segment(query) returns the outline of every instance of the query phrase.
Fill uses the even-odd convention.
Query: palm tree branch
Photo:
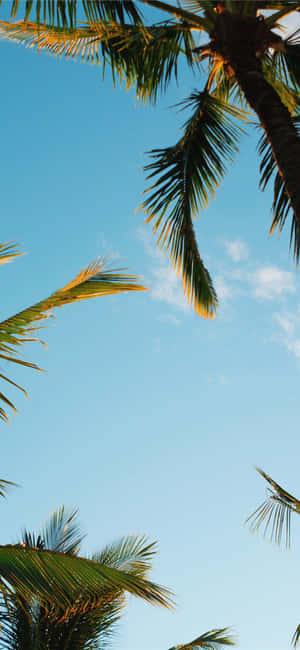
[[[270,535],[270,541],[280,545],[283,535],[285,536],[286,546],[290,547],[290,535],[291,513],[300,514],[300,501],[286,491],[261,469],[257,468],[258,473],[272,486],[267,491],[267,499],[246,519],[245,524],[250,523],[250,532],[257,532],[262,525],[264,525],[264,530],[263,534],[266,535],[269,529],[271,530]]]
[[[244,113],[206,91],[202,92],[195,91],[183,105],[194,108],[193,114],[184,127],[184,134],[175,146],[150,151],[150,155],[154,161],[145,167],[148,174],[147,180],[154,182],[147,191],[149,195],[141,206],[148,214],[147,223],[155,219],[153,231],[158,234],[158,245],[170,253],[173,267],[181,275],[185,292],[199,314],[205,317],[213,317],[217,304],[217,298],[208,272],[204,266],[199,254],[193,226],[193,219],[198,214],[199,206],[202,210],[207,206],[209,195],[213,195],[225,172],[225,163],[231,161],[234,153],[237,149],[239,130],[232,120],[243,119]]]
[[[198,637],[189,643],[172,647],[170,650],[197,650],[197,648],[203,648],[206,650],[217,650],[223,646],[232,646],[236,645],[235,639],[231,633],[229,628],[221,628],[212,630]]]
[[[155,24],[148,27],[140,24],[136,25],[104,22],[91,24],[75,29],[58,29],[47,25],[41,26],[35,23],[22,22],[11,24],[0,20],[0,34],[5,37],[53,55],[64,56],[68,58],[77,58],[90,63],[102,63],[104,73],[107,63],[111,68],[115,84],[117,75],[121,83],[125,79],[127,88],[136,86],[136,96],[144,101],[149,99],[155,101],[159,89],[164,92],[172,78],[177,79],[178,69],[178,61],[181,54],[185,55],[188,65],[192,67],[196,65],[194,54],[195,43],[191,32],[186,25],[182,23],[170,22]]]

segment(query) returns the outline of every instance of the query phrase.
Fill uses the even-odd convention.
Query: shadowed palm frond
[[[296,648],[298,644],[300,637],[300,625],[298,625],[294,634],[293,635],[291,643],[293,648]]]
[[[270,230],[271,235],[278,227],[280,234],[285,224],[287,217],[292,209],[289,196],[286,191],[283,179],[279,173],[273,154],[272,149],[267,138],[264,134],[260,140],[258,146],[259,155],[262,156],[260,167],[261,178],[260,179],[260,188],[264,191],[271,178],[274,178],[273,197],[272,211],[273,213],[273,219]],[[297,262],[299,261],[300,247],[300,230],[298,223],[292,213],[292,218],[290,238],[290,246],[293,250],[293,254]],[[300,135],[300,116],[298,115],[293,118],[294,124]]]
[[[99,296],[112,295],[126,291],[140,291],[146,288],[136,283],[137,277],[132,275],[124,274],[122,269],[115,270],[108,268],[105,259],[100,259],[81,271],[74,280],[45,299],[35,304],[0,323],[0,359],[32,368],[37,370],[41,370],[37,365],[19,358],[20,348],[27,342],[40,340],[32,335],[41,328],[41,323],[50,317],[53,309],[71,303]],[[16,412],[15,406],[4,394],[0,392],[0,400]],[[0,374],[0,378],[26,393],[24,389],[7,378],[4,374]],[[0,408],[0,418],[8,422],[8,418],[5,408]]]
[[[236,642],[230,631],[230,628],[221,628],[212,630],[198,637],[189,643],[172,647],[170,650],[197,650],[197,648],[202,648],[205,650],[217,650],[223,646],[234,646]]]
[[[256,468],[257,472],[272,486],[267,491],[267,499],[246,519],[245,524],[249,523],[251,532],[257,532],[262,525],[264,525],[264,531],[264,537],[271,528],[270,541],[280,545],[284,535],[286,546],[290,548],[290,537],[291,515],[293,513],[300,514],[300,501],[287,492],[268,475],[263,470]]]
[[[244,112],[229,105],[214,95],[205,91],[193,93],[183,106],[194,108],[193,116],[184,125],[184,134],[175,146],[150,151],[150,156],[155,161],[145,166],[148,173],[147,180],[155,181],[147,191],[148,195],[142,206],[148,214],[147,223],[154,220],[154,233],[159,233],[158,245],[170,253],[173,267],[177,273],[181,273],[184,289],[189,301],[194,304],[196,312],[205,317],[213,318],[217,305],[217,299],[210,276],[199,255],[193,225],[193,221],[199,210],[207,207],[209,196],[213,196],[224,175],[226,162],[231,161],[237,148],[238,137],[241,131],[233,121],[244,117]]]
[[[1,21],[0,26],[0,35],[30,47],[37,47],[38,51],[45,51],[50,54],[83,61],[102,64],[104,74],[107,63],[111,68],[114,84],[119,78],[120,84],[125,79],[127,89],[135,86],[137,99],[155,101],[159,91],[165,91],[173,77],[177,81],[179,56],[184,54],[189,66],[197,66],[193,54],[195,44],[191,32],[184,24],[170,23],[159,24],[148,27],[139,24],[133,25],[128,24],[100,22],[73,29],[56,29],[49,26],[40,26],[35,23],[25,22],[12,24]]]
[[[39,544],[33,542],[29,542],[30,539],[35,540],[39,539],[42,540],[43,548],[71,555],[76,555],[79,551],[82,542],[84,538],[81,532],[78,520],[78,509],[70,510],[63,506],[54,511],[44,525],[42,531],[36,535],[25,530],[22,536],[22,541],[28,546],[39,546]]]

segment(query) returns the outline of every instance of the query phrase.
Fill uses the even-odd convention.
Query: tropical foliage
[[[172,650],[197,650],[198,648],[202,648],[206,650],[217,650],[225,646],[231,646],[235,645],[235,640],[230,632],[229,628],[222,628],[220,629],[215,629],[203,634],[192,641],[186,644],[175,646],[169,649]]]
[[[158,245],[169,253],[175,271],[181,274],[184,290],[198,313],[206,317],[214,317],[218,302],[212,280],[199,253],[193,222],[199,211],[205,208],[224,176],[237,151],[244,124],[256,114],[264,140],[258,145],[261,158],[261,188],[265,186],[275,171],[272,232],[277,226],[281,231],[289,212],[291,216],[291,243],[297,262],[300,248],[300,192],[298,178],[300,163],[300,141],[296,122],[299,114],[300,44],[298,32],[286,38],[274,31],[285,16],[300,9],[300,2],[271,0],[182,0],[175,3],[158,0],[96,0],[92,2],[71,0],[53,0],[46,2],[27,0],[25,12],[20,16],[19,0],[12,0],[10,21],[0,21],[1,36],[52,54],[102,65],[103,72],[110,66],[114,82],[125,80],[126,88],[135,87],[137,99],[156,102],[172,81],[178,79],[181,61],[185,60],[199,82],[199,86],[183,104],[192,113],[185,123],[181,137],[174,146],[153,149],[150,153],[151,161],[146,167],[149,185],[143,207],[147,222],[152,222]],[[154,22],[143,15],[148,6],[158,10],[158,20]],[[268,9],[267,18],[261,14]]]
[[[10,556],[10,566],[16,577],[25,571],[30,579],[30,591],[23,590],[23,583],[18,589],[6,590],[1,599],[0,610],[1,629],[0,638],[0,648],[14,650],[25,648],[29,650],[80,650],[104,647],[114,631],[126,603],[125,592],[129,590],[133,594],[160,605],[170,606],[171,601],[167,591],[149,582],[147,578],[156,549],[154,543],[150,543],[143,537],[129,536],[107,546],[89,559],[79,558],[79,553],[83,538],[78,522],[76,510],[68,511],[63,507],[56,510],[38,534],[25,530],[19,545],[12,547],[0,547],[0,574],[3,575],[4,555]],[[51,586],[52,598],[37,598],[46,582]],[[32,559],[32,565],[27,563],[28,557]]]
[[[139,291],[145,289],[137,281],[135,276],[124,273],[124,269],[111,269],[104,258],[93,262],[64,287],[56,291],[48,297],[6,319],[0,323],[0,358],[6,362],[22,365],[38,370],[42,370],[35,364],[20,358],[20,352],[25,343],[36,341],[42,342],[34,334],[43,327],[48,318],[52,316],[53,309],[68,304],[99,296],[112,295],[127,291]],[[0,263],[3,264],[12,261],[15,257],[20,255],[15,245],[11,243],[0,244]],[[0,418],[8,423],[8,415],[5,407],[10,406],[16,413],[16,408],[12,402],[4,393],[0,391],[0,400],[3,405],[0,409]],[[27,398],[27,392],[4,374],[0,372],[0,379],[24,392]]]
[[[256,468],[258,472],[267,482],[272,487],[267,487],[267,493],[266,498],[262,504],[248,517],[245,523],[249,524],[251,532],[257,532],[262,526],[264,535],[270,532],[270,541],[280,545],[284,538],[286,545],[289,549],[291,538],[291,517],[293,513],[300,515],[300,501],[295,497],[289,493],[277,483],[267,474],[262,469]],[[292,638],[292,646],[296,647],[300,638],[300,626],[299,624]]]

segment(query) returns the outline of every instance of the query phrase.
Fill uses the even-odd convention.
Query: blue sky
[[[3,318],[61,287],[97,255],[110,255],[143,276],[149,292],[97,299],[63,309],[45,335],[48,351],[37,345],[27,349],[26,356],[47,370],[42,375],[20,368],[12,376],[29,390],[30,400],[14,395],[20,412],[8,427],[2,424],[1,476],[22,484],[1,506],[3,544],[15,541],[23,525],[35,529],[58,504],[78,505],[86,538],[84,551],[92,552],[125,533],[144,533],[160,542],[152,578],[174,590],[178,606],[173,614],[132,600],[112,647],[121,650],[162,650],[187,641],[213,627],[232,625],[237,633],[241,650],[283,650],[300,620],[298,588],[299,577],[300,521],[295,522],[292,551],[278,550],[241,527],[244,519],[263,500],[264,484],[252,468],[257,463],[295,495],[300,495],[299,462],[300,279],[288,251],[289,233],[269,238],[271,195],[258,190],[257,132],[243,139],[240,154],[208,210],[199,217],[196,228],[200,251],[216,283],[221,304],[216,321],[203,321],[188,308],[166,258],[156,252],[150,226],[144,226],[142,213],[136,213],[144,186],[145,150],[175,142],[183,116],[168,108],[202,84],[183,70],[180,89],[173,86],[155,108],[136,104],[133,92],[112,88],[109,71],[103,84],[99,68],[55,59],[2,41],[0,62],[2,83],[1,122],[1,185],[2,239],[19,241],[27,255],[1,269]]]

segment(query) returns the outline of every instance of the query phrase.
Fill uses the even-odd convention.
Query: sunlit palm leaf
[[[268,142],[267,138],[264,134],[258,143],[258,151],[262,159],[260,166],[261,177],[260,184],[261,189],[264,190],[271,179],[274,178],[273,199],[272,209],[273,213],[273,219],[270,231],[271,235],[278,227],[281,234],[288,215],[292,210],[289,197],[286,192],[284,182],[278,171],[273,155],[271,147]],[[300,230],[293,214],[292,216],[290,240],[290,247],[293,248],[294,257],[298,262],[300,251]],[[300,116],[298,115],[292,120],[300,135]]]
[[[130,0],[93,0],[93,3],[89,0],[47,0],[26,0],[26,5],[18,0],[11,0],[11,20],[15,19],[20,8],[23,20],[28,21],[33,15],[37,23],[66,28],[75,26],[77,21],[78,9],[83,10],[86,20],[90,21],[101,20],[100,19],[124,22],[128,18],[134,22],[140,21],[141,15],[134,1]]]
[[[13,242],[7,242],[0,244],[0,264],[4,264],[8,263],[12,261],[17,257],[23,255],[23,253],[18,251],[17,245]]]
[[[73,593],[81,595],[80,608],[84,600],[88,602],[96,602],[103,594],[103,590],[111,588],[128,592],[149,602],[167,607],[171,605],[170,593],[166,589],[140,577],[112,568],[91,560],[42,549],[34,549],[20,545],[14,546],[0,546],[0,576],[19,594],[29,599],[34,595],[35,599],[50,608],[54,606],[64,610],[66,617],[68,613],[77,611]]]
[[[215,191],[224,176],[226,162],[231,161],[236,150],[240,130],[232,120],[242,118],[244,113],[205,91],[193,93],[184,105],[194,109],[193,115],[184,125],[184,134],[175,146],[151,151],[150,155],[154,161],[147,165],[148,179],[155,182],[148,190],[149,194],[142,206],[148,214],[147,222],[154,220],[154,233],[159,233],[158,246],[169,251],[174,269],[181,274],[185,292],[199,314],[205,317],[213,317],[217,304],[217,299],[210,276],[199,255],[193,225],[193,220],[200,209],[206,208],[210,196],[214,196]]]
[[[37,365],[19,358],[20,348],[29,341],[39,341],[33,335],[35,331],[41,329],[41,323],[51,315],[54,308],[63,306],[67,304],[99,296],[112,295],[126,291],[139,291],[145,288],[136,283],[137,277],[122,273],[122,269],[116,270],[108,268],[104,259],[100,259],[81,271],[76,278],[63,288],[57,291],[45,299],[5,320],[0,323],[0,359],[40,370]],[[15,408],[11,401],[1,392],[0,399],[5,405]],[[0,408],[0,418],[8,422],[8,418],[5,408]],[[1,378],[18,388],[23,389],[2,374]]]
[[[291,513],[300,514],[300,501],[287,492],[269,476],[263,470],[256,468],[262,477],[270,484],[272,489],[267,488],[267,498],[247,519],[245,523],[249,523],[251,532],[256,532],[264,524],[264,536],[270,529],[270,540],[280,545],[283,535],[285,538],[286,546],[290,547],[290,535]]]
[[[217,650],[223,646],[234,646],[236,643],[234,638],[230,632],[230,628],[222,628],[213,630],[212,630],[198,637],[189,643],[172,647],[170,650],[197,650],[197,648],[202,648],[205,650]]]
[[[137,97],[144,101],[148,99],[155,101],[159,90],[165,91],[172,78],[177,80],[179,56],[184,53],[189,66],[196,65],[193,55],[195,44],[190,30],[184,25],[168,23],[148,26],[101,22],[92,24],[76,29],[63,29],[59,30],[48,26],[39,27],[36,23],[24,22],[14,24],[2,22],[0,24],[0,35],[53,55],[63,56],[67,58],[78,59],[91,63],[102,63],[104,72],[106,64],[110,65],[114,81],[118,78],[121,82],[125,79],[127,88],[135,87]]]

